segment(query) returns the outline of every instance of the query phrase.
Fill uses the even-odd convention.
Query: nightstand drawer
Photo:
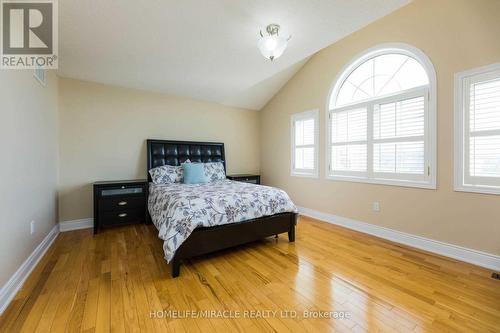
[[[105,212],[106,211],[113,211],[135,209],[144,209],[144,196],[118,196],[116,197],[102,197],[99,203],[99,211]]]
[[[258,178],[254,177],[244,177],[246,178],[241,178],[237,179],[237,181],[250,183],[257,184],[259,183]]]
[[[112,188],[102,189],[100,193],[100,194],[103,198],[107,198],[125,195],[143,195],[143,191],[144,191],[142,187],[131,187],[121,186],[123,187],[116,188]]]
[[[245,174],[243,175],[228,175],[227,178],[234,181],[244,182],[254,184],[260,184],[260,175],[255,175]]]
[[[144,218],[145,213],[144,209],[138,209],[134,210],[119,210],[107,212],[102,212],[100,217],[100,221],[101,225],[106,226],[118,225],[123,224],[133,223]]]

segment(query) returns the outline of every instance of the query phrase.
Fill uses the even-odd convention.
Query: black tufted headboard
[[[188,159],[192,162],[222,162],[226,169],[225,160],[224,143],[200,142],[161,140],[155,140],[147,139],[147,171],[148,181],[151,181],[149,170],[156,167],[164,165],[179,165]]]

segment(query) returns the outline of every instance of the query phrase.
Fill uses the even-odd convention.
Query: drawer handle
[[[127,201],[122,201],[118,203],[119,206],[123,206],[127,205]]]
[[[121,217],[126,217],[127,215],[127,213],[122,213],[117,216]]]

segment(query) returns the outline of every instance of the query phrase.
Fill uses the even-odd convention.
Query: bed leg
[[[175,278],[179,276],[180,275],[180,271],[181,261],[178,259],[174,257],[174,259],[172,261],[172,277]]]
[[[294,242],[295,240],[295,225],[292,225],[289,230],[288,232],[288,236],[289,242]]]

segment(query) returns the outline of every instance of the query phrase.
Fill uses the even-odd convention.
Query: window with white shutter
[[[456,133],[455,144],[455,190],[465,191],[500,194],[500,63],[457,74],[455,78],[456,99],[455,104]]]
[[[291,145],[292,149],[291,154],[291,174],[295,176],[318,177],[318,146],[317,148],[319,134],[318,127],[318,122],[319,110],[312,110],[293,115],[291,119]]]
[[[327,147],[327,179],[341,180],[429,188],[436,188],[436,113],[435,72],[429,59],[420,51],[407,45],[386,45],[370,50],[347,66],[336,81],[329,100]]]
[[[331,146],[331,166],[340,173],[344,172],[348,173],[365,174],[367,169],[367,108],[357,108],[331,113],[331,137],[332,141]]]

